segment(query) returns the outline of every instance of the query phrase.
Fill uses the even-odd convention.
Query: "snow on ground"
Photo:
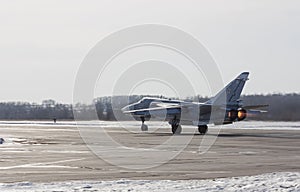
[[[127,180],[105,181],[69,181],[63,182],[41,183],[36,183],[24,182],[18,183],[0,184],[0,191],[3,192],[9,191],[10,192],[17,192],[26,191],[30,192],[37,191],[53,192],[62,191],[72,191],[76,192],[91,191],[129,191],[134,192],[141,191],[145,192],[152,191],[172,191],[177,192],[205,191],[277,191],[300,191],[300,172],[283,172],[281,173],[271,173],[262,175],[238,177],[214,179],[212,180],[180,180],[176,181],[164,180]]]
[[[118,128],[123,127],[140,128],[141,124],[139,121],[77,121],[79,122],[73,121],[57,121],[57,123],[53,123],[53,121],[0,121],[1,128],[5,128],[22,127],[22,126],[31,128],[38,127],[51,127],[55,126],[62,127],[75,127],[79,126],[80,127],[93,126],[105,128]],[[271,130],[296,130],[300,129],[300,122],[283,122],[261,121],[243,121],[241,122],[237,122],[233,124],[217,126],[213,125],[209,125],[209,128],[230,128],[252,129]],[[159,121],[146,121],[147,125],[151,128],[151,127],[170,128],[169,122]],[[188,128],[195,128],[195,126],[187,125],[183,125],[183,127]]]

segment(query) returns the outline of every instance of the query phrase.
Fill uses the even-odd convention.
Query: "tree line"
[[[136,95],[127,97],[125,96],[103,97],[97,98],[90,104],[81,104],[79,103],[74,105],[58,103],[53,100],[46,100],[39,104],[35,103],[21,102],[4,102],[0,103],[0,120],[51,120],[55,119],[60,120],[74,120],[74,116],[73,109],[76,110],[76,114],[83,120],[95,120],[95,119],[112,121],[117,119],[120,120],[130,120],[129,116],[122,114],[121,108],[130,103],[136,102],[146,96]],[[252,120],[277,121],[300,121],[300,94],[271,94],[267,95],[245,95],[241,97],[243,105],[250,105],[267,104],[270,106],[265,109],[269,112],[255,116],[252,116],[247,119]],[[183,99],[186,101],[204,102],[210,98],[205,97],[196,96],[194,97],[190,97]],[[162,96],[157,96],[151,96],[165,98]],[[175,100],[179,98],[171,98]]]

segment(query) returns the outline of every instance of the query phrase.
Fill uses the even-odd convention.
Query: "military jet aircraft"
[[[151,118],[155,118],[168,121],[172,128],[172,134],[180,134],[182,130],[181,125],[193,125],[198,126],[199,133],[205,135],[208,129],[208,124],[214,124],[218,125],[223,124],[230,124],[236,121],[243,121],[247,116],[247,114],[255,114],[265,112],[267,111],[257,110],[259,108],[266,107],[269,105],[263,105],[243,106],[240,99],[240,96],[245,84],[248,79],[249,72],[243,72],[213,97],[204,103],[183,101],[150,97],[145,97],[136,103],[131,104],[122,108],[123,113],[132,115],[137,120],[142,121],[141,131],[147,131],[148,127],[144,122]]]

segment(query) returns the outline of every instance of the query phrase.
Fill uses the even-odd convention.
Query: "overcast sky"
[[[225,84],[242,71],[250,71],[250,79],[244,91],[245,94],[262,93],[281,93],[300,92],[300,77],[299,73],[300,65],[300,1],[283,0],[279,1],[273,0],[235,0],[159,0],[106,0],[85,1],[65,0],[0,0],[0,7],[0,79],[1,83],[0,101],[31,101],[38,102],[50,98],[62,102],[71,103],[74,83],[77,70],[89,50],[100,40],[113,32],[129,26],[147,23],[165,24],[179,28],[189,33],[198,39],[209,51],[219,66]]]

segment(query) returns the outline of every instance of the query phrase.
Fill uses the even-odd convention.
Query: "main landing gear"
[[[169,122],[171,125],[172,129],[172,133],[175,134],[180,134],[182,132],[182,128],[180,124],[180,120],[175,117],[171,122]]]
[[[174,124],[172,124],[172,133],[175,134],[180,134],[182,130],[182,128],[180,124],[178,123]]]
[[[207,125],[198,125],[198,130],[201,135],[205,135],[207,133],[208,127]]]
[[[172,133],[175,134],[180,134],[182,130],[182,128],[180,124],[179,123],[175,123],[173,124],[172,125]],[[208,130],[208,126],[206,125],[199,125],[198,128],[198,130],[201,135],[205,135],[206,134]]]
[[[142,123],[141,127],[141,131],[148,131],[148,127],[145,123],[144,125],[145,119],[144,117],[141,117]]]

